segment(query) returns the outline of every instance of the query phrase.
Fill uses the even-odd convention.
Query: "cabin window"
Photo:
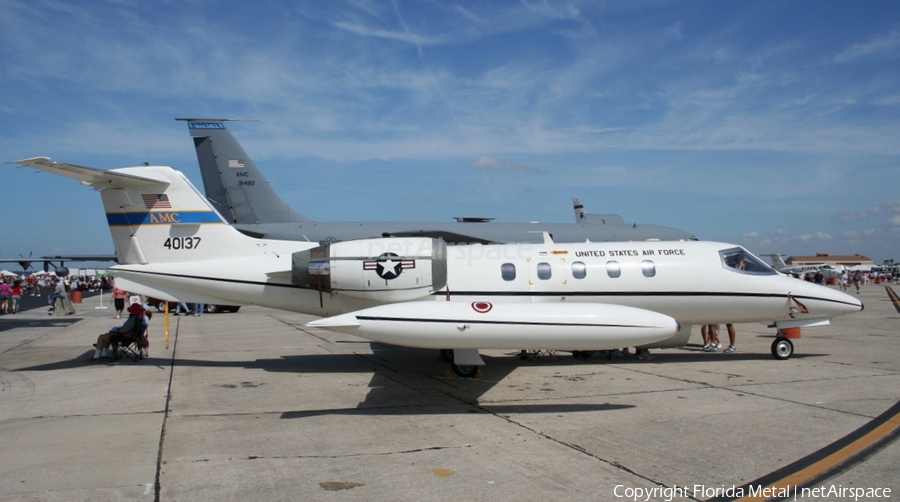
[[[575,279],[584,279],[586,276],[586,266],[583,262],[577,261],[572,263],[572,274]]]
[[[610,278],[616,278],[620,277],[621,273],[621,269],[620,264],[616,261],[608,261],[607,264],[607,273]]]
[[[728,249],[719,251],[723,266],[729,270],[735,271],[746,274],[757,275],[776,275],[777,272],[758,258],[741,247]]]
[[[507,281],[511,281],[515,280],[516,276],[516,268],[514,264],[510,263],[505,263],[501,265],[501,275],[503,280]]]
[[[552,274],[551,269],[550,263],[542,262],[537,264],[537,277],[542,280],[546,280],[550,279]]]
[[[655,265],[653,261],[649,260],[645,260],[641,262],[641,266],[642,272],[645,277],[654,277],[656,273]]]

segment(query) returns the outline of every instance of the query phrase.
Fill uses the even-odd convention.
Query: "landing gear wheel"
[[[470,366],[451,364],[451,369],[453,373],[462,378],[475,378],[478,372],[478,366]]]
[[[572,354],[574,358],[588,360],[591,356],[595,351],[591,351],[573,350]]]
[[[454,358],[453,350],[451,349],[441,349],[440,351],[440,355],[443,360],[447,362],[453,362]]]
[[[794,348],[792,343],[789,339],[782,337],[777,337],[771,347],[772,356],[779,360],[786,360],[793,354]]]

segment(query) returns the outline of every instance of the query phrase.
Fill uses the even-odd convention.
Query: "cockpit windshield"
[[[734,248],[723,250],[719,252],[724,267],[741,273],[757,275],[775,275],[777,272],[758,258],[741,247]]]

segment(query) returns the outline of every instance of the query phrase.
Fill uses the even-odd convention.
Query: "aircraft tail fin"
[[[237,140],[225,126],[225,121],[248,120],[244,119],[187,118],[176,118],[180,121],[186,121],[195,146],[206,195],[230,224],[251,224],[311,221],[297,213],[279,197]]]
[[[224,219],[182,173],[170,167],[160,166],[144,166],[115,169],[107,171],[58,162],[42,157],[15,161],[19,164],[75,179],[101,192],[107,220],[115,247],[117,259],[120,265],[153,265],[167,263],[185,263],[189,273],[190,264],[202,261],[265,255],[274,244],[270,241],[252,239],[226,223]]]
[[[782,257],[786,255],[776,254],[768,254],[766,255],[760,255],[763,256],[769,257],[772,263],[775,270],[781,270],[787,268],[788,266],[784,261]]]
[[[614,214],[587,214],[579,197],[573,197],[573,206],[576,224],[611,224],[624,225],[625,223],[622,216]]]
[[[584,208],[579,197],[573,197],[573,207],[575,215],[575,223],[583,223],[586,217],[586,213],[584,212]]]

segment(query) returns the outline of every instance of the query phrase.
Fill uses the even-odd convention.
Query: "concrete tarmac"
[[[97,335],[122,322],[94,296],[78,306],[75,316],[48,317],[44,307],[0,319],[0,501],[157,500],[223,501],[228,500],[516,500],[696,500],[741,498],[725,490],[780,476],[779,470],[802,459],[836,458],[822,451],[838,448],[840,439],[868,425],[900,401],[900,316],[884,286],[868,285],[862,289],[863,313],[836,319],[831,326],[805,329],[791,360],[777,361],[769,354],[774,330],[755,324],[737,324],[737,353],[702,353],[698,326],[688,348],[654,351],[655,361],[639,361],[633,357],[576,359],[565,353],[533,356],[526,360],[505,351],[483,351],[485,378],[473,380],[450,377],[435,351],[384,346],[351,336],[303,327],[311,316],[254,307],[232,313],[171,317],[167,349],[162,314],[153,317],[149,360],[87,365]],[[811,466],[815,486],[891,489],[891,497],[900,496],[900,446],[885,432],[861,455],[829,468]],[[800,493],[796,500],[849,500],[831,493]]]

